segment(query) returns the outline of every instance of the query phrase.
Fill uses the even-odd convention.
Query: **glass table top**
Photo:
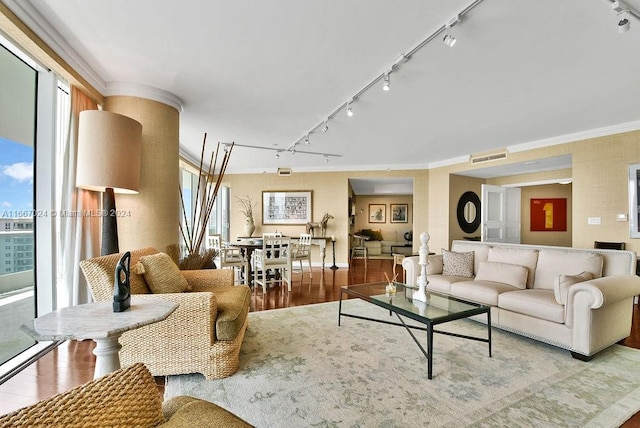
[[[387,309],[420,321],[441,322],[487,312],[490,306],[464,300],[451,296],[431,291],[427,292],[428,299],[427,303],[411,299],[413,293],[418,287],[409,287],[401,283],[393,283],[397,286],[395,294],[386,292],[387,282],[354,285],[343,287],[343,292],[349,295],[360,298]]]

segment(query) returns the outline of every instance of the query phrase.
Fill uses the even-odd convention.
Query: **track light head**
[[[281,154],[277,153],[275,155],[276,160],[280,159],[280,155]]]
[[[308,145],[310,144],[310,138],[309,134],[306,134],[304,141],[305,144]]]
[[[383,90],[385,91],[389,91],[390,89],[390,76],[388,72],[386,72],[384,77],[383,84]]]
[[[452,35],[450,33],[450,26],[446,24],[445,29],[445,34],[443,38],[443,43],[449,47],[453,47],[454,46],[456,42],[456,38]]]
[[[630,30],[630,22],[628,18],[624,17],[624,13],[618,15],[619,20],[617,26],[619,34],[620,33],[624,33]]]
[[[322,128],[322,132],[325,133],[327,132],[329,128],[328,125],[327,120],[324,121],[324,126]]]
[[[326,155],[324,155],[324,162],[325,164],[329,162],[329,157]]]
[[[347,115],[348,117],[352,117],[354,113],[353,114],[352,105],[353,100],[350,100],[347,104]]]

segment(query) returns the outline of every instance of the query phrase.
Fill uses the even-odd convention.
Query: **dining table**
[[[238,248],[241,250],[247,261],[247,270],[245,274],[248,286],[252,286],[253,277],[254,277],[253,269],[251,265],[251,257],[254,251],[263,247],[263,242],[262,237],[237,237],[235,242],[231,242],[227,243],[227,247]],[[313,237],[311,241],[311,245],[318,246],[320,250],[321,262],[321,267],[324,272],[327,242],[331,241],[332,237]],[[292,243],[296,243],[299,239],[299,237],[289,237]]]

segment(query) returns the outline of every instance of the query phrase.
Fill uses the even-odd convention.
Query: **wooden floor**
[[[95,362],[95,356],[91,353],[95,344],[91,341],[71,341],[64,343],[0,386],[0,414],[6,413],[82,384],[92,379]],[[392,260],[370,260],[366,267],[362,260],[357,260],[351,269],[341,268],[336,270],[326,269],[323,274],[319,268],[314,268],[311,281],[307,272],[303,275],[293,274],[292,292],[283,291],[278,287],[269,290],[264,299],[261,290],[255,290],[252,296],[251,310],[256,311],[334,301],[339,299],[341,286],[366,282],[385,281],[385,273],[392,277]],[[640,305],[634,305],[633,325],[631,336],[621,343],[627,346],[640,348]],[[640,427],[640,412],[626,422],[623,427]],[[164,391],[164,378],[156,378],[160,391]]]

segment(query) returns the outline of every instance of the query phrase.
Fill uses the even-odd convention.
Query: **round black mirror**
[[[476,231],[480,224],[480,200],[477,194],[471,191],[466,191],[460,198],[457,207],[457,218],[460,228],[466,233],[472,233]]]

